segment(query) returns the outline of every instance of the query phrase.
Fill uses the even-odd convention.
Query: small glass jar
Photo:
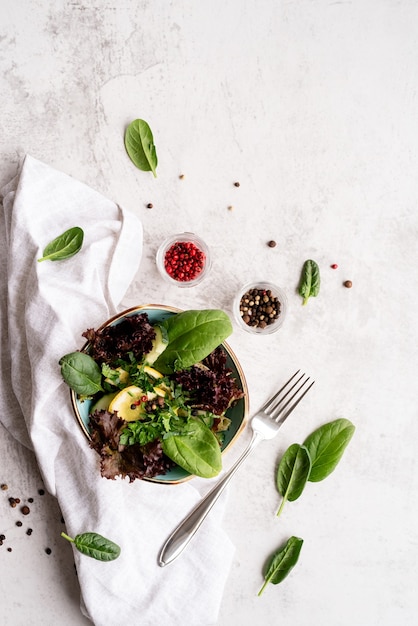
[[[270,334],[275,332],[280,329],[286,317],[288,306],[288,302],[285,292],[279,287],[273,283],[262,281],[255,281],[244,286],[239,290],[234,300],[233,309],[235,318],[240,328],[250,333],[257,334]]]
[[[185,233],[173,235],[167,238],[160,246],[157,252],[156,259],[157,267],[161,275],[167,282],[180,287],[191,287],[201,283],[208,273],[211,265],[210,252],[208,246],[200,237],[193,233]]]

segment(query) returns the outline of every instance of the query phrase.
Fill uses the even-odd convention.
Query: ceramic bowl
[[[225,341],[222,346],[227,356],[227,367],[231,369],[238,385],[245,394],[234,406],[227,410],[226,415],[231,421],[230,428],[225,432],[225,436],[222,446],[222,454],[232,445],[241,433],[245,425],[248,414],[249,404],[247,383],[241,367],[235,355]],[[162,305],[150,304],[131,308],[106,321],[100,328],[111,325],[117,325],[124,317],[142,313],[147,313],[150,324],[155,324],[163,321],[170,316],[181,311],[178,309]],[[71,400],[76,418],[86,437],[90,440],[89,423],[89,414],[93,401],[89,400],[80,401],[76,393],[71,390]],[[153,482],[167,484],[174,484],[184,482],[192,477],[187,471],[175,465],[167,474],[143,479]],[[88,352],[88,342],[81,350]]]

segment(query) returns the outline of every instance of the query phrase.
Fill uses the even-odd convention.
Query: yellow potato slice
[[[152,392],[145,392],[139,387],[132,385],[122,390],[114,397],[109,406],[109,411],[113,413],[117,413],[119,417],[127,421],[136,421],[142,419],[146,413],[144,407],[144,403],[155,398],[156,394]]]
[[[153,368],[149,366],[144,366],[144,372],[148,374],[150,376],[155,379],[163,378],[163,374],[160,373],[160,372]]]

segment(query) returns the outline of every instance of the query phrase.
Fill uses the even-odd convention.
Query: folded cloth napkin
[[[138,268],[142,249],[142,226],[137,218],[87,186],[27,155],[17,177],[0,191],[4,203],[0,222],[1,286],[1,421],[17,440],[34,450],[46,488],[57,497],[70,536],[89,531],[100,533],[121,546],[121,556],[112,562],[100,562],[73,550],[81,591],[81,610],[98,626],[137,624],[143,626],[159,624],[197,626],[215,624],[233,553],[232,544],[221,528],[222,506],[215,508],[192,543],[181,557],[165,568],[158,567],[157,559],[161,546],[174,527],[201,497],[191,482],[173,486],[140,481],[108,480],[100,476],[98,456],[90,447],[73,415],[68,388],[62,380],[58,363],[61,356],[80,348],[84,342],[81,335],[86,328],[96,327],[117,312],[117,308]],[[85,233],[82,250],[68,260],[37,262],[46,244],[72,226],[80,226]]]

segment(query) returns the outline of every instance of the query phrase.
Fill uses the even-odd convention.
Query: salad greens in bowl
[[[248,412],[248,390],[243,372],[235,356],[225,340],[232,332],[231,320],[224,312],[216,309],[183,311],[162,305],[143,305],[127,310],[107,321],[97,329],[87,329],[82,335],[88,340],[81,350],[63,356],[59,361],[63,378],[70,388],[72,404],[77,419],[91,446],[99,454],[101,476],[111,479],[120,478],[141,479],[167,484],[183,482],[194,475],[206,478],[216,476],[222,468],[222,454],[242,431]]]

